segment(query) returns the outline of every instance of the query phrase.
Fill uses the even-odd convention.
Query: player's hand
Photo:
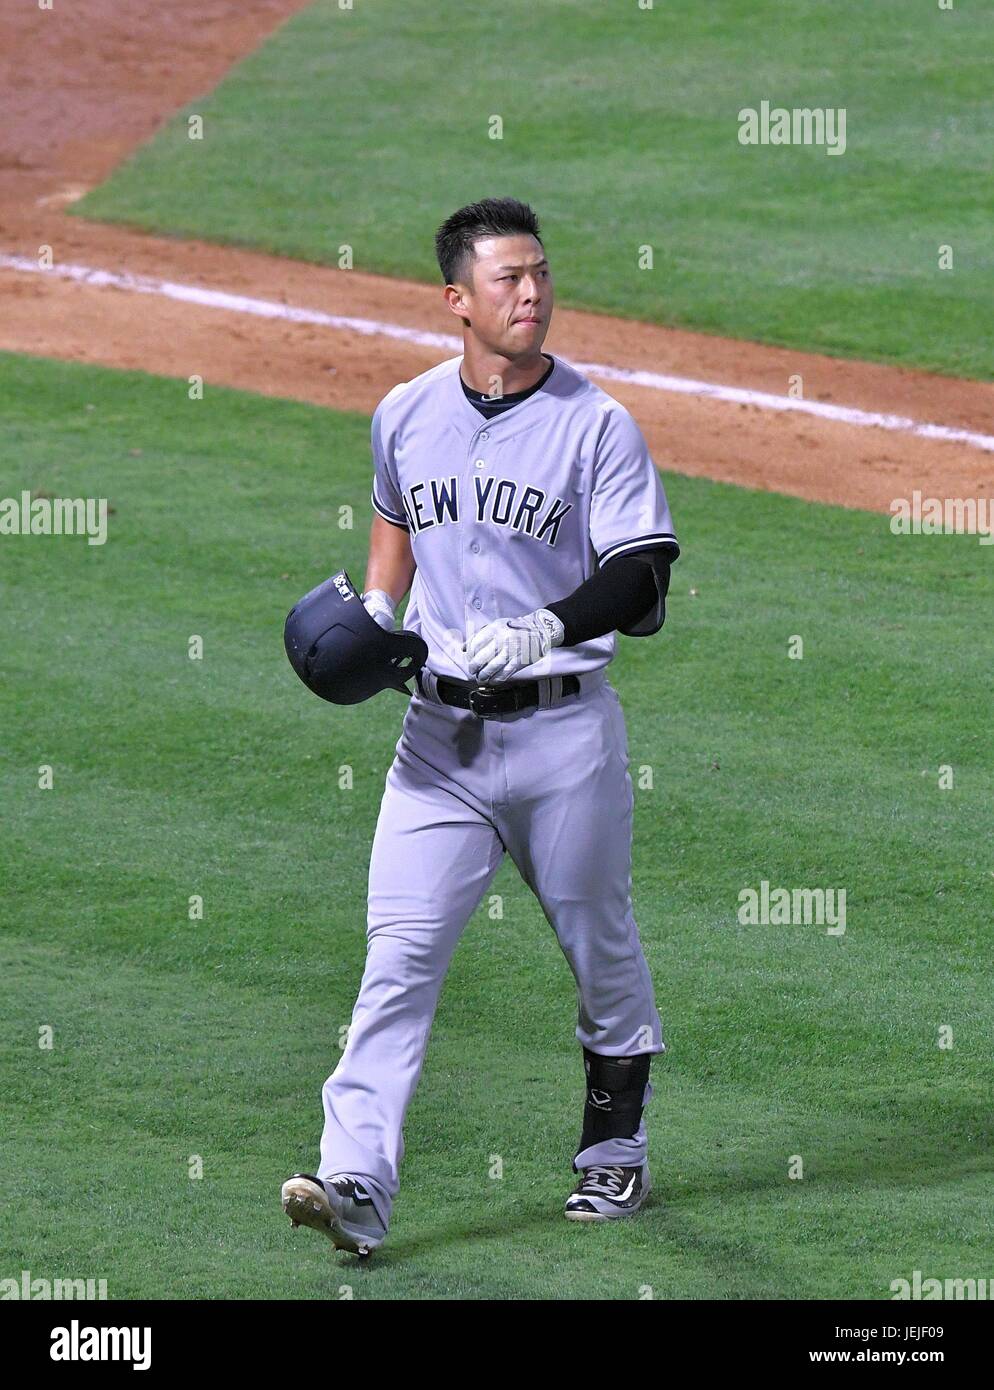
[[[385,590],[375,589],[362,594],[362,602],[367,611],[380,627],[388,631],[393,631],[395,623],[395,604]]]
[[[520,617],[494,621],[479,629],[465,644],[470,673],[481,683],[511,679],[519,671],[546,656],[552,648],[561,645],[565,634],[564,626],[558,617],[545,608]]]

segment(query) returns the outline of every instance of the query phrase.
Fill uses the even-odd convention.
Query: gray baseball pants
[[[402,1124],[419,1079],[442,983],[459,937],[490,885],[506,851],[536,896],[575,977],[578,1002],[577,1040],[592,1051],[612,1057],[665,1051],[651,980],[631,905],[631,852],[633,799],[623,710],[603,670],[581,675],[581,691],[558,699],[560,683],[543,680],[543,707],[485,718],[438,702],[433,677],[425,668],[422,691],[412,694],[385,786],[369,864],[366,964],[343,1055],[323,1088],[324,1125],[318,1177],[347,1173],[364,1179],[385,1226],[389,1223],[404,1146]],[[648,1142],[642,1123],[634,1136],[600,1142],[575,1157],[576,1166],[642,1163]],[[528,995],[521,980],[522,1008]]]

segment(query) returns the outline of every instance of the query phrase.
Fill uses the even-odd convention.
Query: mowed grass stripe
[[[969,8],[910,7],[902,0],[777,3],[773,0],[715,0],[706,7],[512,1],[474,11],[454,0],[413,0],[340,10],[334,0],[320,0],[294,18],[215,89],[191,103],[109,180],[71,209],[82,215],[336,264],[347,245],[359,269],[439,283],[431,240],[436,226],[458,206],[485,196],[512,195],[532,202],[544,221],[560,304],[770,343],[985,378],[994,377],[994,351],[981,305],[994,298],[990,129],[994,105],[985,63],[986,15]],[[739,143],[739,111],[771,107],[846,110],[846,153],[831,157],[823,146],[744,146]],[[189,116],[203,117],[203,139],[190,139]],[[952,247],[952,269],[939,268],[941,247]],[[439,76],[439,44],[454,54]]]

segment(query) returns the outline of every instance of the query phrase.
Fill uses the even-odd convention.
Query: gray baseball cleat
[[[641,1208],[651,1189],[650,1173],[647,1162],[637,1166],[597,1165],[582,1170],[580,1182],[567,1200],[564,1213],[567,1219],[586,1221],[610,1220],[633,1215]]]
[[[294,1174],[283,1184],[281,1192],[282,1206],[294,1228],[302,1224],[323,1232],[337,1248],[365,1256],[383,1243],[386,1233],[368,1192],[360,1179],[347,1175],[336,1175],[323,1180],[309,1174]]]

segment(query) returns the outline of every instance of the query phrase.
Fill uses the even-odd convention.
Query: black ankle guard
[[[643,1111],[643,1098],[649,1075],[651,1055],[647,1053],[626,1057],[609,1057],[593,1053],[584,1047],[584,1065],[587,1081],[587,1088],[582,1135],[577,1153],[605,1140],[634,1137],[640,1125]]]

